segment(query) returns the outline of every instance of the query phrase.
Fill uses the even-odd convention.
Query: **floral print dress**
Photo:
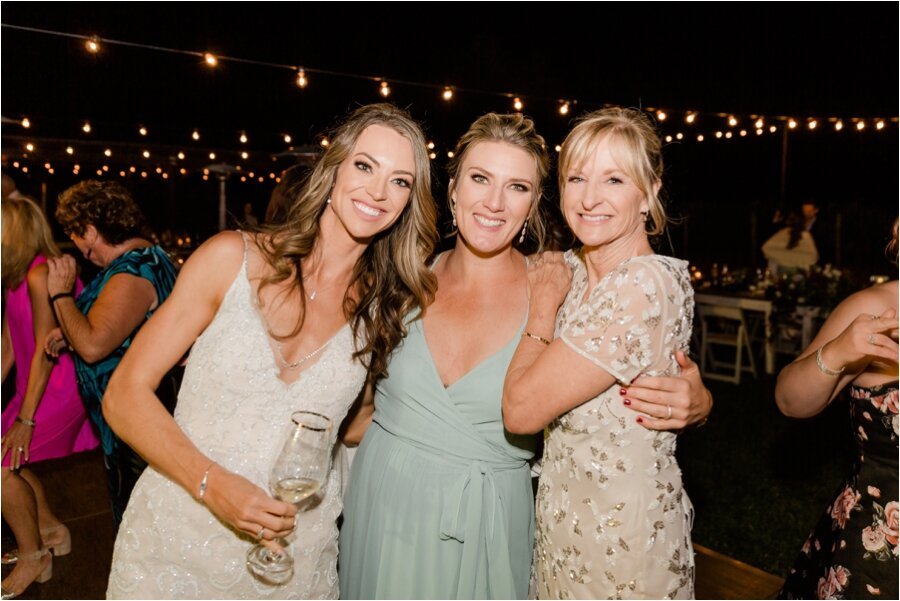
[[[851,386],[851,417],[858,449],[858,453],[849,477],[842,483],[835,498],[804,544],[781,592],[781,598],[812,599],[898,599],[898,432],[898,381],[870,388]]]
[[[645,429],[636,422],[637,413],[624,406],[616,384],[555,420],[546,428],[544,453],[536,507],[535,594],[542,599],[694,598],[694,557],[690,535],[693,510],[682,485],[681,474],[675,458],[676,434]],[[589,292],[586,265],[570,251],[565,258],[573,270],[572,287],[557,317],[556,333],[571,349],[627,385],[639,375],[674,375],[679,372],[673,353],[688,346],[693,314],[693,294],[685,261],[657,255],[634,257],[618,265]]]

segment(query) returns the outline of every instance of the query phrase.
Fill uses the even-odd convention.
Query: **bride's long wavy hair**
[[[371,125],[387,126],[404,136],[412,145],[415,161],[415,173],[409,202],[400,217],[391,227],[375,236],[354,267],[350,285],[343,299],[343,310],[352,327],[357,349],[354,355],[367,366],[370,380],[386,375],[389,355],[407,333],[404,317],[416,308],[422,310],[432,301],[437,282],[425,263],[437,243],[436,208],[432,195],[430,163],[422,130],[407,112],[390,104],[382,103],[359,107],[328,136],[329,144],[307,177],[290,209],[285,223],[260,229],[260,248],[275,272],[261,280],[259,290],[267,285],[292,280],[292,289],[300,290],[301,308],[297,324],[287,338],[296,335],[303,326],[306,309],[302,262],[313,250],[320,231],[320,220],[336,178],[338,167],[351,153],[362,132]]]

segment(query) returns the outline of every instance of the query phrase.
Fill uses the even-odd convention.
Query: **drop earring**
[[[528,219],[526,219],[523,225],[523,226],[519,239],[519,244],[525,243],[524,242],[526,237],[526,233],[528,225]]]
[[[456,210],[456,201],[455,199],[451,199],[452,207],[451,206],[452,220],[452,225],[453,229],[457,229]]]
[[[331,201],[330,195],[326,200],[326,204],[331,204],[332,200]]]

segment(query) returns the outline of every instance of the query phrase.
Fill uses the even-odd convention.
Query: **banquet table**
[[[694,298],[696,304],[707,304],[716,306],[735,307],[747,312],[755,312],[762,313],[765,332],[764,340],[765,362],[765,372],[771,375],[775,373],[775,357],[776,353],[775,338],[772,328],[772,322],[773,302],[763,297],[747,292],[736,292],[711,289],[704,291],[697,291]],[[814,335],[814,321],[820,314],[820,307],[804,306],[797,306],[796,313],[801,319],[801,350],[808,347]]]

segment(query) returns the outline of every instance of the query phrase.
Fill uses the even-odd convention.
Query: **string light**
[[[283,137],[284,143],[289,144],[291,143],[292,139],[292,137],[288,134],[284,134]]]
[[[203,56],[205,63],[210,67],[216,67],[218,63],[217,57],[211,53],[205,52]]]
[[[569,113],[570,109],[570,104],[564,101],[560,103],[559,110],[560,115],[566,115]]]
[[[381,81],[380,86],[379,92],[382,96],[386,98],[391,94],[391,90],[389,86],[387,81]]]
[[[142,156],[146,159],[150,158],[150,154],[149,150],[145,150],[142,152]]]
[[[106,148],[103,153],[106,157],[108,157],[112,156],[112,152],[111,149],[107,148]]]
[[[301,88],[306,88],[308,85],[308,81],[305,70],[302,68],[300,68],[297,74],[296,85]]]
[[[179,171],[180,174],[185,175],[186,175],[187,171],[185,168],[180,168]]]
[[[109,170],[109,166],[107,165],[103,165],[102,167],[102,171],[104,172],[108,172]]]
[[[240,143],[245,144],[248,142],[248,138],[245,132],[241,132],[239,139]]]
[[[777,127],[774,125],[773,125],[769,127],[769,129],[770,133],[774,133],[777,131]]]
[[[53,168],[49,168],[48,171],[49,174],[52,175],[56,172],[54,170]]]
[[[52,168],[51,164],[48,162],[44,164],[44,168],[48,170]]]
[[[835,124],[835,130],[837,131],[841,131],[843,128],[843,122],[840,120],[838,120]]]
[[[430,159],[435,160],[437,156],[435,152],[431,152],[429,155]]]
[[[716,131],[715,133],[715,137],[719,139],[721,139],[723,135],[724,134],[720,131]]]
[[[65,150],[68,155],[73,155],[74,153],[74,148],[70,146],[67,146]]]
[[[797,126],[797,122],[792,117],[788,122],[788,127],[791,129],[795,129]]]
[[[696,114],[692,112],[688,112],[685,118],[686,123],[691,124],[693,124],[696,118]]]
[[[433,150],[435,148],[435,144],[432,140],[431,142],[428,142],[427,147],[429,150]]]
[[[664,111],[660,110],[658,110],[656,114],[657,119],[662,122],[666,120],[667,119],[667,115]]]
[[[209,155],[208,154],[210,160],[214,160],[216,159],[216,155],[214,152],[210,152]]]
[[[554,148],[556,152],[560,152],[561,150],[561,145],[556,145]]]
[[[197,141],[200,139],[200,135],[198,130],[194,129],[191,135],[191,136],[193,140]]]
[[[161,167],[157,167],[155,171],[156,171],[157,174],[161,174],[162,173],[162,169]]]
[[[728,117],[728,124],[729,126],[734,127],[738,122],[736,118],[733,115]]]
[[[131,173],[135,173],[136,171],[136,167],[132,165],[132,166],[129,167],[129,172]]]
[[[763,133],[763,129],[759,128],[755,130],[757,135],[762,135]]]
[[[726,139],[730,139],[733,137],[733,133],[731,131],[727,131],[726,133],[725,131],[725,137]]]
[[[667,135],[665,138],[665,141],[668,143],[672,142],[673,138],[671,135]]]
[[[146,171],[142,171],[140,174],[142,178],[147,178],[148,174]]]
[[[758,118],[754,124],[757,129],[762,129],[764,126],[764,121],[762,118]]]
[[[747,130],[743,129],[739,131],[741,137],[743,137],[747,136],[748,133]]]
[[[452,151],[448,151],[447,153],[447,157],[451,159],[454,157],[455,153]]]
[[[519,97],[515,97],[513,101],[513,108],[518,111],[522,110],[524,105],[522,101]]]
[[[684,134],[680,132],[679,131],[676,135],[676,139],[678,140],[682,140],[684,136]]]
[[[100,42],[98,36],[94,35],[85,41],[85,46],[88,52],[95,54],[99,53],[100,47]]]
[[[697,141],[699,142],[703,142],[705,138],[704,138],[703,134],[699,134],[697,137]]]
[[[442,98],[446,101],[450,101],[453,97],[454,94],[452,88],[448,87],[444,87],[442,94]]]
[[[119,176],[122,177],[126,177],[126,172],[123,170],[119,172]]]
[[[241,158],[245,160],[249,158],[249,156],[248,152],[245,151],[241,153]]]
[[[325,137],[320,141],[320,145],[323,147],[327,147],[329,144],[330,143],[327,137]]]
[[[880,120],[876,122],[876,129],[878,130],[882,130],[885,126],[884,121]]]
[[[140,135],[143,136],[147,136],[148,132],[147,128],[143,126],[140,126],[139,130],[138,130]]]
[[[815,130],[818,124],[816,119],[813,119],[808,122],[808,128],[811,130]]]
[[[26,129],[30,128],[31,124],[30,120],[26,117],[21,120],[21,126]]]
[[[862,131],[865,127],[865,123],[863,120],[859,120],[856,125],[856,129],[859,131]]]
[[[82,131],[87,134],[91,132],[92,128],[89,122],[85,121],[82,127]]]
[[[182,152],[180,152],[177,154],[177,158],[180,160],[184,160],[185,156],[186,155]]]
[[[164,179],[168,179],[169,176],[167,172],[163,172],[162,174],[162,178]]]
[[[27,166],[23,166],[21,170],[22,170],[23,173],[28,173],[29,170]]]

